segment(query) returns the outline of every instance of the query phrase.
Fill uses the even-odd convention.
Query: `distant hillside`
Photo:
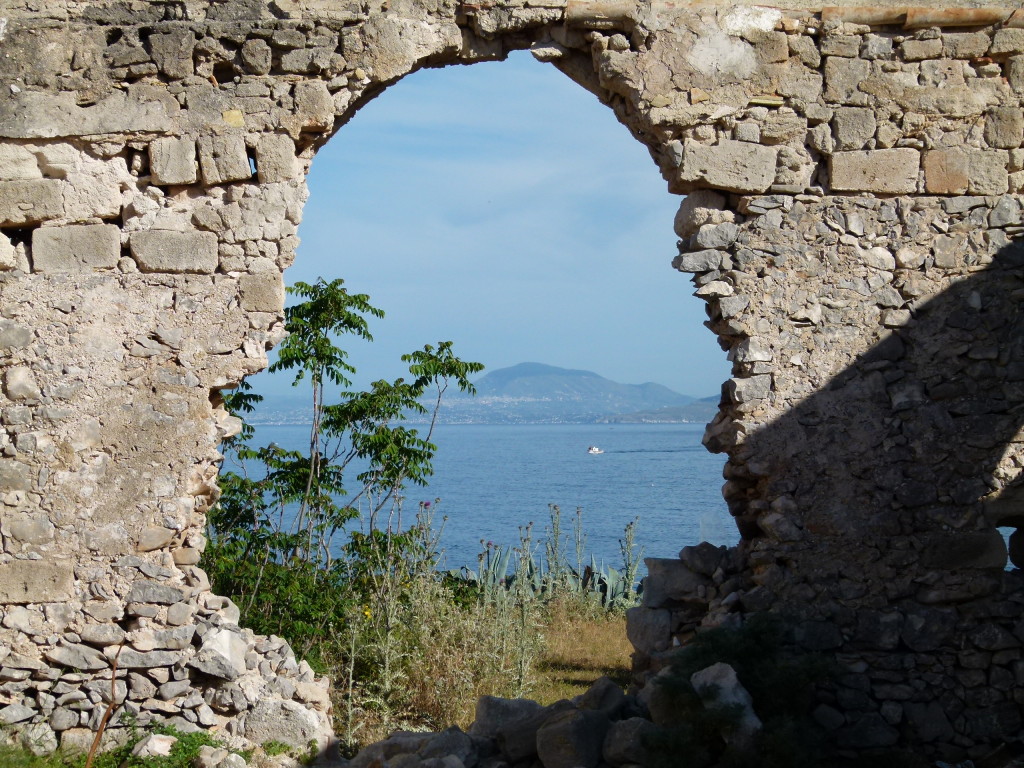
[[[677,393],[657,383],[625,384],[612,381],[590,371],[563,368],[537,363],[523,363],[518,365],[489,372],[475,382],[477,393],[476,397],[457,395],[448,399],[442,409],[442,419],[447,422],[525,423],[530,422],[553,423],[563,422],[582,423],[610,421],[612,417],[688,407],[696,398]],[[690,420],[662,415],[661,420]]]
[[[537,363],[524,363],[489,372],[476,381],[477,395],[473,397],[451,390],[445,396],[439,418],[442,423],[673,423],[688,422],[705,423],[711,420],[717,408],[718,396],[700,399],[677,393],[666,387],[656,383],[624,384],[612,381],[590,371],[568,369]],[[309,423],[309,405],[300,397],[276,395],[268,397],[248,419],[252,424]]]

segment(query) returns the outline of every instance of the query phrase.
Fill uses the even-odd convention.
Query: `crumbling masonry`
[[[280,641],[238,628],[236,607],[211,593],[201,566],[205,513],[215,500],[219,441],[238,427],[220,406],[220,392],[266,364],[266,349],[281,337],[284,269],[294,260],[308,168],[318,147],[368,99],[418,67],[497,59],[526,46],[592,92],[647,146],[674,194],[687,194],[674,225],[681,239],[676,268],[691,274],[734,369],[705,444],[728,455],[724,492],[743,539],[735,550],[687,547],[678,560],[652,560],[643,605],[629,615],[638,682],[657,672],[667,650],[697,629],[768,609],[785,615],[802,647],[835,655],[846,671],[815,713],[843,747],[915,745],[936,755],[974,754],[1020,732],[1024,702],[1024,577],[1010,569],[999,527],[1024,526],[1024,435],[1024,251],[1014,243],[1024,228],[1024,15],[1011,5],[786,9],[616,0],[515,0],[461,4],[448,0],[0,0],[0,359],[3,363],[0,444],[0,719],[43,748],[90,741],[106,707],[116,652],[118,713],[208,727],[247,741],[325,739],[329,736],[327,686]],[[1024,533],[1010,537],[1011,560],[1024,566]]]

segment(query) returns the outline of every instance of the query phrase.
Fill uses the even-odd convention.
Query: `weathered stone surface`
[[[761,720],[753,710],[753,701],[749,693],[738,680],[735,670],[729,665],[719,662],[692,674],[690,678],[691,685],[700,697],[705,708],[711,710],[717,709],[736,710],[737,714],[735,725],[727,732],[722,734],[728,743],[748,744],[762,728]]]
[[[60,217],[64,214],[63,182],[53,179],[0,181],[0,226],[35,224]]]
[[[969,157],[967,153],[959,149],[930,150],[924,153],[922,163],[925,174],[925,190],[932,194],[962,194],[967,192],[969,181]]]
[[[137,580],[133,585],[127,598],[129,602],[163,604],[167,605],[179,602],[183,599],[184,593],[180,588],[149,580]]]
[[[702,588],[706,588],[711,585],[707,578],[690,570],[680,559],[644,558],[648,573],[643,594],[643,605],[648,608],[662,608],[688,601],[699,600],[698,591]]]
[[[283,280],[278,272],[249,275],[240,276],[239,285],[242,307],[247,310],[263,312],[278,313],[283,309],[285,293]]]
[[[243,721],[242,734],[253,743],[262,744],[272,740],[280,741],[296,748],[306,749],[312,741],[319,747],[323,746],[324,735],[320,721],[308,710],[295,702],[276,700],[265,700],[257,703],[253,709],[247,713]]]
[[[637,651],[648,655],[657,651],[665,650],[668,646],[671,626],[671,612],[663,609],[651,609],[643,607],[637,607],[628,610],[626,614],[626,626],[628,639]]]
[[[603,713],[586,710],[570,710],[554,715],[539,728],[536,735],[537,754],[545,768],[596,768],[601,759],[603,746],[610,724],[608,719]]]
[[[13,561],[6,563],[0,563],[0,603],[17,604],[58,602],[66,600],[73,592],[74,578],[73,567],[70,561],[53,561],[47,562],[25,561]],[[0,483],[4,479],[1,467],[0,469]]]
[[[103,224],[99,225],[72,225],[60,227],[45,227],[38,230],[33,238],[32,263],[35,272],[87,272],[98,269],[110,269],[116,267],[121,255],[120,230],[116,225]]]
[[[295,146],[291,138],[283,134],[262,135],[255,146],[256,167],[259,181],[264,184],[288,181],[297,178],[300,174],[300,168],[295,153]]]
[[[832,188],[839,191],[858,191],[888,194],[906,194],[916,191],[920,156],[915,149],[885,149],[872,151],[838,152],[831,157],[830,168],[830,180]]]
[[[190,666],[212,676],[231,681],[236,679],[246,671],[245,656],[247,647],[245,642],[238,633],[227,630],[217,629],[209,632],[204,636],[198,653],[188,662]]]
[[[69,644],[56,647],[44,653],[44,657],[50,662],[76,670],[91,671],[108,668],[109,663],[102,653],[86,645],[74,644]]]
[[[685,142],[680,179],[687,182],[702,182],[708,186],[732,192],[746,193],[766,191],[774,180],[777,151],[770,148],[738,141],[724,140],[713,146],[704,145],[689,139]]]
[[[241,135],[235,134],[200,137],[199,142],[199,160],[204,182],[208,184],[218,184],[249,179],[252,175],[244,139]]]
[[[146,272],[190,273],[213,273],[218,266],[217,237],[211,232],[178,232],[154,230],[132,233],[130,240],[131,252],[141,271]]]
[[[185,185],[194,184],[197,180],[196,155],[196,145],[194,140],[187,138],[165,138],[155,140],[149,144],[149,157],[151,178],[155,184],[168,185]]]

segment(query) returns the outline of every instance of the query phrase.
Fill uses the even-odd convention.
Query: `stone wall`
[[[1023,460],[1018,419],[1024,362],[1018,315],[1024,175],[1024,21],[1013,6],[832,8],[813,11],[617,0],[475,3],[442,0],[210,0],[126,1],[6,0],[0,7],[0,353],[3,362],[0,479],[0,718],[43,746],[88,740],[106,709],[115,660],[117,713],[212,728],[248,741],[327,739],[330,707],[324,686],[282,641],[239,629],[237,608],[211,593],[200,563],[206,511],[215,500],[219,441],[239,427],[221,408],[221,391],[266,365],[266,351],[281,335],[284,269],[294,260],[308,168],[316,149],[365,102],[416,67],[496,59],[525,46],[598,96],[651,152],[674,194],[686,194],[674,226],[681,239],[676,268],[690,273],[735,371],[704,442],[728,456],[724,493],[743,539],[734,550],[688,546],[677,560],[651,560],[644,605],[629,616],[639,683],[658,670],[667,651],[694,631],[769,609],[788,616],[800,646],[835,654],[849,672],[824,697],[818,716],[846,747],[920,743],[941,756],[974,754],[1020,730],[1024,591],[995,527],[1023,524],[1015,499]]]

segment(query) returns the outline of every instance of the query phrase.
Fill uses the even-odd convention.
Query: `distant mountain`
[[[568,369],[537,363],[524,363],[489,372],[475,382],[477,393],[476,397],[449,390],[443,401],[439,419],[443,423],[704,423],[712,419],[717,409],[718,396],[700,399],[678,393],[658,383],[624,384],[609,380],[591,371]],[[247,420],[254,424],[301,424],[310,422],[309,405],[301,396],[275,395],[267,398]]]
[[[475,382],[477,396],[455,395],[447,399],[442,407],[441,418],[446,422],[528,423],[585,423],[615,421],[690,421],[684,415],[686,408],[697,401],[694,397],[680,394],[662,385],[650,382],[637,385],[614,382],[590,371],[563,368],[531,362],[489,372]],[[697,420],[706,420],[703,415],[708,408],[699,406],[691,415],[699,415]],[[657,414],[655,418],[644,418],[651,413]],[[635,414],[637,418],[631,418],[626,414]]]

